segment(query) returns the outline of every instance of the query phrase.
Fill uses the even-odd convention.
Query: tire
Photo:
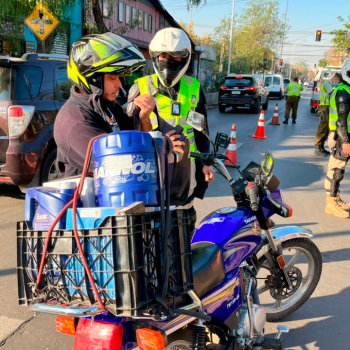
[[[41,169],[40,184],[57,179],[63,176],[61,173],[57,171],[55,163],[57,156],[57,149],[55,148],[50,150],[49,150],[45,157],[41,166]]]
[[[258,105],[256,106],[251,107],[252,114],[253,113],[259,113],[261,109],[262,106],[260,101],[260,104],[258,100]]]
[[[278,98],[280,100],[284,99],[283,98],[283,97],[282,93],[281,93]]]
[[[267,110],[268,108],[269,101],[267,98],[266,102],[262,107],[263,110]]]
[[[285,299],[285,304],[278,307],[273,307],[267,308],[267,322],[273,322],[281,320],[298,310],[311,296],[318,284],[322,270],[322,259],[320,251],[312,241],[306,238],[296,238],[282,243],[282,248],[284,252],[284,255],[294,249],[296,251],[301,251],[307,257],[308,265],[307,263],[308,269],[306,276],[302,274],[302,278],[305,279],[312,271],[312,275],[307,280],[307,282],[301,283],[297,290],[289,297]],[[259,288],[259,294],[269,291],[271,293],[271,289],[266,287]],[[265,263],[266,258],[264,257],[259,260],[260,265]],[[309,257],[312,260],[310,265]],[[261,292],[262,288],[265,291]],[[294,264],[291,266],[295,266],[295,262]],[[270,298],[273,299],[271,295]]]
[[[316,109],[313,107],[312,106],[310,110],[312,114],[313,112],[313,114],[316,113]]]
[[[221,105],[220,104],[218,108],[220,113],[225,113],[226,109],[226,107]]]

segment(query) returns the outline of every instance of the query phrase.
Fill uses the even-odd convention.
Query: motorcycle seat
[[[194,289],[196,293],[200,298],[212,290],[219,285],[221,281],[225,278],[225,272],[224,270],[222,253],[219,247],[215,244],[208,242],[198,242],[191,245],[192,253],[193,271],[194,285]]]

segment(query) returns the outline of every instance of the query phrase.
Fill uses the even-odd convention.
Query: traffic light
[[[283,60],[281,57],[279,60],[279,66],[282,67],[283,65]]]
[[[321,41],[322,31],[323,30],[317,30],[316,32],[316,36],[315,41]]]
[[[264,52],[263,65],[264,69],[268,68],[267,67],[268,58],[267,57],[268,53],[266,52]]]

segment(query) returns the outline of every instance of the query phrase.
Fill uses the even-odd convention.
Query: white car
[[[264,82],[266,86],[269,90],[269,97],[277,97],[281,100],[284,96],[284,79],[282,75],[280,74],[268,74],[264,76]]]

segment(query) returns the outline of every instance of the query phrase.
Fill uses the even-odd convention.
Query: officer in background
[[[176,28],[166,28],[157,32],[150,44],[150,55],[153,61],[153,66],[156,74],[139,78],[129,91],[128,108],[127,112],[131,117],[133,114],[133,101],[141,94],[150,94],[154,96],[156,101],[156,113],[152,113],[150,117],[153,129],[157,129],[158,125],[156,115],[157,114],[173,126],[181,125],[190,141],[190,152],[209,152],[210,148],[210,142],[203,134],[195,130],[186,123],[186,118],[189,112],[193,110],[207,117],[206,102],[204,93],[199,83],[195,78],[185,75],[191,60],[191,43],[187,35],[183,30]],[[194,232],[196,217],[196,212],[193,207],[193,202],[195,197],[203,199],[204,195],[209,183],[214,181],[214,172],[209,166],[204,166],[191,157],[191,181],[189,195],[186,204],[178,207],[178,209],[188,209],[190,220],[192,235]]]
[[[302,90],[302,85],[298,83],[298,78],[294,76],[293,81],[293,82],[288,84],[287,91],[286,111],[285,112],[285,121],[283,121],[283,124],[288,124],[288,120],[290,117],[290,113],[291,109],[293,109],[292,118],[293,119],[292,123],[294,124],[296,123],[297,115],[297,111],[300,98],[300,93]]]
[[[329,131],[329,110],[330,96],[334,88],[338,86],[340,82],[341,74],[336,73],[331,80],[328,80],[323,83],[321,87],[320,100],[320,105],[317,112],[320,117],[320,121],[318,127],[315,139],[315,144],[316,148],[314,153],[319,156],[326,156],[331,153],[325,149],[324,145],[328,137]]]
[[[344,177],[345,168],[350,155],[350,82],[350,59],[348,59],[343,66],[341,72],[341,76],[342,82],[333,92],[330,99],[329,120],[329,124],[330,134],[328,140],[329,146],[331,150],[331,155],[329,160],[327,176],[325,182],[325,188],[327,195],[325,212],[332,215],[342,218],[349,218],[349,213],[344,210],[350,209],[350,204],[343,201],[340,197],[340,183]]]

